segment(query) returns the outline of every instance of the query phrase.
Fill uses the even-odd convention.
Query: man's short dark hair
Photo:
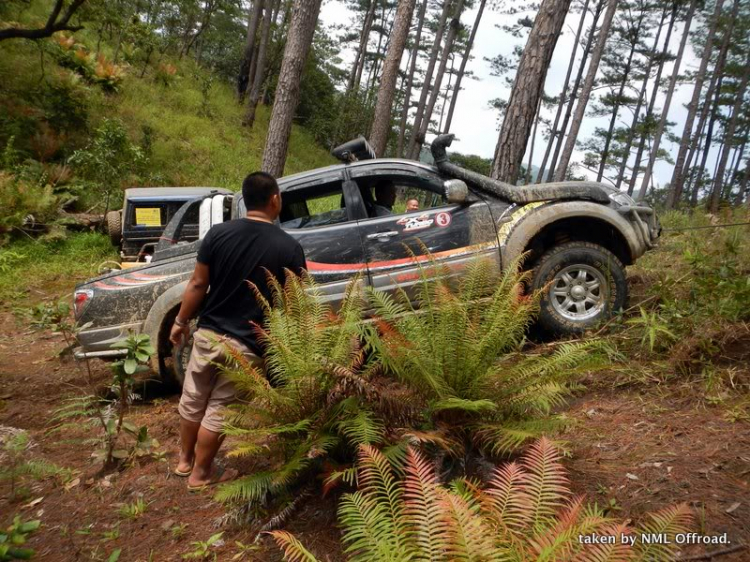
[[[247,210],[254,210],[266,208],[269,203],[272,196],[280,191],[276,179],[270,174],[263,172],[255,172],[248,175],[244,180],[242,186],[243,199]]]

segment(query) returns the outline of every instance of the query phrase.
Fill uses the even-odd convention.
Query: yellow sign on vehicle
[[[157,227],[162,225],[161,220],[161,209],[157,207],[158,208],[135,208],[135,222],[137,226]]]

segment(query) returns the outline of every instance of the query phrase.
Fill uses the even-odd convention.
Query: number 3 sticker
[[[440,227],[446,227],[450,225],[452,218],[450,214],[445,212],[441,212],[436,215],[435,218],[436,225]]]

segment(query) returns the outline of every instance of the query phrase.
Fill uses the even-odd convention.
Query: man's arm
[[[170,341],[175,345],[182,344],[189,336],[189,320],[195,316],[204,298],[209,286],[209,265],[200,262],[196,262],[196,266],[183,295],[181,306],[170,334]]]

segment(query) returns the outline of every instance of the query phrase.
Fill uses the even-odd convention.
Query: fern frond
[[[215,497],[216,501],[229,502],[243,501],[253,503],[263,500],[267,494],[273,490],[273,485],[274,473],[265,471],[252,474],[237,479],[220,485]]]
[[[648,544],[643,541],[637,541],[635,547],[638,560],[648,561],[653,560],[670,560],[674,552],[679,547],[674,542],[674,536],[679,533],[686,532],[692,523],[692,513],[688,505],[683,503],[676,506],[667,507],[647,516],[647,520],[638,528],[638,534],[664,535],[670,538],[670,544]]]
[[[421,559],[434,560],[440,560],[448,547],[449,535],[447,531],[449,520],[444,514],[440,488],[431,462],[426,461],[413,449],[409,447],[407,455],[406,473],[403,496],[405,504],[404,515]]]
[[[273,537],[279,548],[283,550],[284,554],[284,560],[290,562],[318,562],[317,558],[305,548],[302,544],[295,536],[288,532],[284,531],[271,531],[267,533]]]
[[[372,413],[361,408],[354,416],[340,421],[337,425],[337,430],[344,434],[351,445],[356,446],[366,444],[377,444],[383,442],[385,428],[383,422],[375,417]]]
[[[512,462],[497,468],[486,492],[485,507],[490,516],[494,519],[504,528],[514,531],[519,531],[527,527],[531,519],[530,509],[531,505],[530,500],[524,491],[529,477],[518,463]]]
[[[550,439],[543,437],[531,445],[520,462],[527,472],[527,477],[524,488],[524,492],[528,500],[530,508],[532,528],[536,530],[543,529],[562,506],[565,499],[570,494],[569,483],[561,463],[561,457],[558,449]]]
[[[446,549],[446,553],[449,560],[475,560],[500,561],[506,559],[506,553],[495,546],[493,539],[493,534],[481,516],[479,506],[470,502],[458,495],[443,490],[441,503],[448,520],[446,531],[448,538]]]
[[[433,412],[439,412],[443,410],[458,410],[473,414],[477,414],[485,412],[492,412],[498,410],[498,405],[490,400],[484,399],[473,400],[456,397],[450,397],[434,402],[430,407]]]

